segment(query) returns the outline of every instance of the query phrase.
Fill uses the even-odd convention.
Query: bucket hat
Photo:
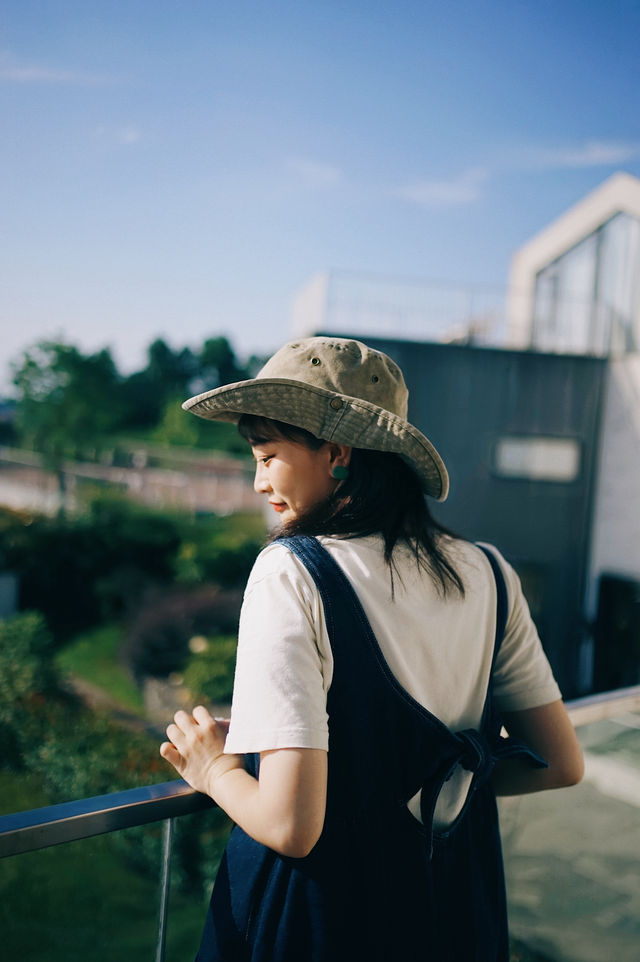
[[[449,486],[447,470],[435,447],[420,431],[407,421],[408,391],[401,370],[392,359],[356,340],[332,337],[314,337],[289,342],[272,356],[255,378],[225,385],[192,397],[183,403],[183,409],[209,420],[237,422],[244,413],[281,421],[304,429],[321,439],[360,448],[394,453],[402,457],[417,473],[427,494],[441,501],[446,498]]]

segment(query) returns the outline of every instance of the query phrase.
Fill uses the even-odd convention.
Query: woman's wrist
[[[206,784],[206,794],[218,802],[220,796],[225,793],[222,787],[226,777],[230,772],[240,770],[244,771],[244,763],[243,756],[221,753],[212,762],[207,773]]]

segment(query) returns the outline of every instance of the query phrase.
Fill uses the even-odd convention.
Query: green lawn
[[[137,874],[113,847],[111,837],[106,835],[0,860],[0,929],[2,933],[2,957],[27,962],[135,962],[154,958],[157,929],[158,889],[156,882]],[[206,903],[174,893],[171,898],[167,939],[167,962],[182,962],[195,956],[206,912]],[[48,804],[41,788],[33,777],[0,772],[0,796],[3,812],[14,811]]]
[[[56,656],[56,663],[62,671],[70,673],[99,686],[120,705],[137,714],[144,715],[144,707],[141,693],[133,681],[128,671],[119,658],[119,652],[122,641],[122,630],[118,625],[110,624],[82,634],[63,648]]]

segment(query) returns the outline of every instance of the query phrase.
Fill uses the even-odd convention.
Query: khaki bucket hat
[[[331,337],[316,337],[291,341],[274,354],[254,379],[228,384],[190,398],[182,404],[183,409],[209,420],[237,422],[244,413],[281,421],[305,429],[320,439],[361,448],[398,454],[415,469],[426,493],[442,502],[448,494],[449,480],[445,465],[431,442],[407,420],[408,392],[401,370],[388,356],[355,340]]]

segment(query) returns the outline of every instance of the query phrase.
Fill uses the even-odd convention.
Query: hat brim
[[[321,439],[358,448],[395,453],[404,459],[417,473],[427,494],[440,502],[446,499],[449,488],[449,479],[445,465],[432,443],[416,428],[406,420],[368,401],[340,394],[303,382],[279,378],[258,378],[225,385],[192,397],[182,404],[183,409],[205,419],[235,423],[244,413],[278,420],[304,429]]]

